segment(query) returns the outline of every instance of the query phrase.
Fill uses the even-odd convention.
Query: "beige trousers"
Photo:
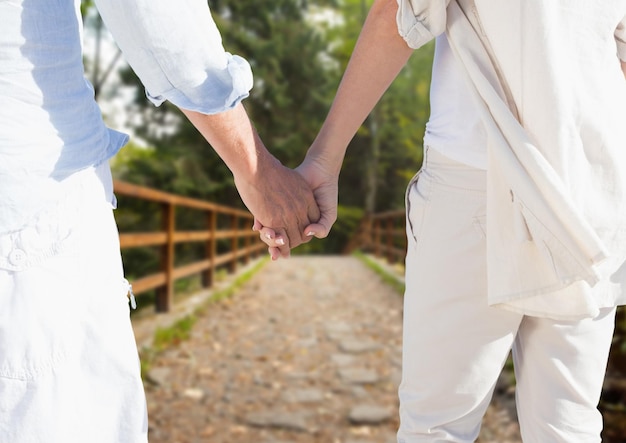
[[[403,375],[399,390],[401,423],[398,435],[398,443],[435,442],[473,442],[478,436],[482,419],[489,403],[497,380],[511,350],[515,364],[517,409],[523,440],[529,443],[552,443],[599,442],[603,419],[597,408],[602,387],[614,325],[615,308],[604,309],[597,318],[571,322],[525,316],[487,305],[486,287],[485,190],[485,172],[453,161],[431,149],[425,153],[424,165],[407,189],[407,229],[408,241],[403,342]]]

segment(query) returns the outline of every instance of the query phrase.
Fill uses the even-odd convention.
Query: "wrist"
[[[319,169],[325,171],[326,174],[338,176],[345,156],[346,148],[339,146],[333,148],[331,144],[322,138],[317,138],[311,146],[306,155],[305,162],[313,164]]]
[[[273,156],[267,149],[256,132],[254,133],[254,150],[246,152],[246,158],[241,161],[237,162],[231,170],[236,181],[244,181],[254,185],[268,179],[277,166],[281,165],[280,161]]]

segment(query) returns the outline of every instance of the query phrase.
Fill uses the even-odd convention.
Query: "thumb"
[[[328,234],[328,230],[325,225],[323,225],[320,223],[315,223],[307,226],[304,231],[304,235],[307,237],[315,237],[319,239],[325,238]]]
[[[305,228],[304,232],[305,236],[309,237],[313,236],[319,239],[327,237],[335,220],[336,220],[336,215],[330,215],[327,213],[323,213],[322,216],[318,222],[309,225]]]

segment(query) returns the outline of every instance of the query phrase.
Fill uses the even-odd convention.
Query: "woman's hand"
[[[295,170],[301,174],[312,190],[320,212],[320,217],[318,221],[307,226],[304,232],[305,236],[309,237],[313,236],[320,239],[327,237],[331,229],[337,218],[338,192],[338,175],[331,172],[323,165],[308,155],[304,162]]]
[[[337,218],[338,180],[338,176],[329,172],[319,163],[308,157],[296,170],[311,188],[320,212],[320,218],[316,223],[312,223],[305,227],[302,237],[326,238]],[[256,219],[252,230],[259,231],[261,240],[268,245],[268,251],[273,261],[282,257],[287,259],[290,255],[290,248],[289,239],[284,230],[265,226]]]

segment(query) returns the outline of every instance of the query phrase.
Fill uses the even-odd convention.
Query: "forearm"
[[[620,61],[621,63],[621,67],[625,77],[626,79],[626,62],[624,61]]]
[[[376,0],[369,13],[349,62],[326,120],[307,156],[313,158],[334,173],[338,173],[348,144],[360,126],[406,63],[412,52],[398,32],[396,23],[397,5],[396,0]]]
[[[266,165],[277,163],[276,159],[268,152],[253,126],[242,104],[240,102],[234,109],[217,114],[209,115],[183,109],[180,109],[214,149],[236,177],[242,180],[251,181],[259,176],[260,172]]]
[[[183,109],[182,111],[218,154],[233,173],[235,184],[243,202],[253,215],[260,225],[285,231],[290,246],[294,247],[311,239],[304,235],[304,228],[321,217],[312,190],[300,174],[282,165],[265,147],[249,119],[243,106],[240,102],[234,109],[217,114],[209,115]],[[288,256],[288,248],[283,255]]]

